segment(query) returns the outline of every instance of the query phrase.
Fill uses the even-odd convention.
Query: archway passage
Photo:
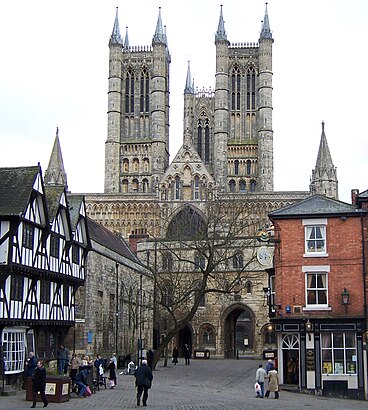
[[[247,353],[253,352],[254,346],[254,314],[247,306],[238,305],[233,307],[225,317],[224,324],[224,358],[235,358]]]
[[[186,325],[185,327],[181,329],[178,335],[178,343],[179,353],[181,357],[184,357],[184,348],[185,344],[187,344],[191,352],[192,350],[192,330],[190,326]]]

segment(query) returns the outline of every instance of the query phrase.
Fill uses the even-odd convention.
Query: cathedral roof
[[[87,217],[88,229],[91,241],[95,241],[97,243],[117,253],[118,254],[135,262],[140,263],[139,260],[125,241],[124,239],[117,235],[112,232],[92,219]],[[92,250],[93,248],[93,242],[92,243]]]
[[[348,204],[344,202],[334,199],[319,195],[313,195],[297,203],[274,211],[269,213],[269,217],[275,219],[283,219],[309,217],[322,217],[346,215],[353,216],[360,216],[361,210],[357,208],[357,206]]]

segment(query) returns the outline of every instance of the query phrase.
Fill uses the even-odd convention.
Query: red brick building
[[[270,280],[272,306],[270,310],[274,312],[271,322],[277,335],[280,383],[296,385],[302,390],[310,390],[322,395],[333,394],[364,399],[363,335],[366,330],[365,276],[362,228],[368,212],[355,205],[351,205],[332,199],[316,195],[295,204],[270,213],[269,215],[274,224],[274,238],[275,244],[274,267]]]

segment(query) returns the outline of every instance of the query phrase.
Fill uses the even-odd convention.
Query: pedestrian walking
[[[263,365],[259,363],[259,367],[256,372],[256,383],[258,383],[260,387],[260,389],[257,393],[257,397],[263,398],[264,396],[264,389],[265,377],[267,376],[266,373],[265,369],[263,369]]]
[[[111,358],[108,366],[107,369],[109,371],[110,389],[112,389],[115,387],[116,383],[116,368],[115,363],[113,357]]]
[[[151,387],[153,377],[152,373],[150,369],[147,365],[147,360],[142,360],[142,363],[135,372],[136,383],[137,391],[137,406],[140,406],[140,400],[143,392],[143,398],[142,400],[143,406],[147,406],[148,391]]]
[[[36,408],[37,393],[39,393],[44,404],[43,407],[47,407],[48,405],[48,400],[45,393],[46,379],[46,371],[44,367],[43,368],[44,363],[41,359],[37,361],[37,366],[34,373],[33,378],[33,384],[32,388],[33,394],[33,404],[31,408]]]
[[[172,353],[172,362],[175,366],[178,362],[179,351],[177,346],[175,346]]]
[[[270,371],[271,367],[274,367],[273,361],[270,359],[269,359],[266,366],[266,372],[267,376],[269,372]]]
[[[185,364],[188,365],[190,365],[191,351],[188,346],[189,345],[185,344],[184,349]]]
[[[274,367],[273,364],[269,371],[268,375],[265,376],[267,377],[269,381],[265,395],[266,398],[268,398],[270,394],[270,392],[274,392],[274,398],[277,399],[279,398],[279,382],[278,373]]]
[[[63,374],[66,375],[69,362],[69,350],[62,344],[61,343],[60,347],[57,352],[57,360],[59,375],[62,376]]]

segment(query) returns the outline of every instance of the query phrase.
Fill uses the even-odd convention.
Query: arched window
[[[252,292],[252,283],[249,281],[247,281],[246,284],[246,292],[251,294]]]
[[[238,175],[239,173],[239,160],[235,160],[234,163],[234,171],[235,175]]]
[[[203,325],[200,332],[202,345],[204,347],[209,347],[214,348],[216,345],[216,340],[214,327],[210,325],[206,324],[207,325]]]
[[[166,238],[170,239],[193,240],[199,240],[207,236],[207,226],[205,222],[199,214],[193,208],[189,206],[185,206],[171,221],[168,227]]]
[[[248,176],[251,175],[251,162],[252,161],[248,160],[246,162],[246,171]]]
[[[128,191],[128,180],[126,179],[125,178],[122,182],[122,191],[123,193],[127,193]]]
[[[142,192],[148,192],[149,184],[147,179],[143,179],[142,182]]]
[[[250,184],[250,188],[251,192],[255,192],[256,188],[256,181],[252,180]]]
[[[231,108],[233,110],[240,110],[240,92],[241,92],[240,88],[241,82],[241,78],[240,71],[238,67],[234,67],[232,71],[231,82],[232,86],[231,95],[232,95]]]
[[[171,283],[167,281],[166,281],[162,284],[161,291],[161,301],[164,306],[171,306],[173,302],[173,287]]]
[[[209,163],[210,159],[210,144],[209,125],[209,121],[206,117],[205,124],[205,156],[204,161],[205,163]]]
[[[195,269],[196,270],[205,269],[206,261],[204,256],[202,255],[195,255],[194,261]]]
[[[198,141],[197,150],[200,157],[202,158],[202,127],[200,119],[198,122]]]
[[[125,172],[129,172],[129,160],[126,158],[124,158],[123,161],[123,171]]]
[[[234,193],[235,191],[235,182],[234,180],[230,180],[229,183],[229,189],[231,193]]]
[[[125,88],[125,112],[128,113],[134,113],[134,75],[133,70],[129,69],[126,75]]]
[[[247,105],[246,109],[249,110],[254,110],[256,109],[255,102],[256,82],[256,76],[254,67],[250,67],[247,71]]]
[[[238,270],[243,268],[244,266],[243,256],[241,252],[236,252],[233,256],[233,268]]]
[[[134,192],[138,192],[139,188],[139,183],[137,179],[133,179],[132,184],[133,193]]]
[[[169,253],[165,253],[162,257],[162,270],[166,272],[172,272],[173,268],[173,258],[171,254]]]
[[[175,199],[180,199],[181,193],[181,183],[180,178],[181,177],[177,176],[175,178]]]
[[[246,192],[246,182],[244,180],[240,180],[239,185],[239,191],[242,192]]]
[[[196,175],[194,178],[194,199],[196,199],[196,200],[200,199],[199,190],[199,176]]]
[[[140,112],[149,112],[149,76],[146,68],[144,68],[141,74],[140,83]]]
[[[134,158],[133,161],[133,170],[134,172],[138,172],[139,170],[139,160],[136,158]]]
[[[149,160],[148,158],[144,158],[143,163],[144,172],[149,172]]]

